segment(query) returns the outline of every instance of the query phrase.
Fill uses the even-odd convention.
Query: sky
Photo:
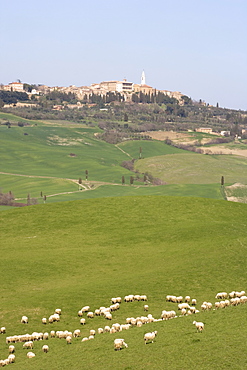
[[[202,100],[210,104],[228,108],[247,110],[247,0],[154,0],[150,1],[132,0],[44,0],[40,1],[30,0],[0,0],[0,83],[6,84],[19,80],[32,84],[44,84],[50,86],[86,86],[102,81],[126,79],[135,83],[140,83],[142,70],[145,70],[146,84],[161,90],[179,91],[195,100]]]

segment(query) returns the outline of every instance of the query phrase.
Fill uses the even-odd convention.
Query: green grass
[[[11,123],[18,124],[16,123],[21,122],[31,125],[35,125],[40,124],[40,121],[36,120],[31,120],[20,117],[13,114],[0,112],[0,123],[5,123],[3,122],[9,121]]]
[[[81,307],[88,304],[93,309],[110,305],[110,297],[130,294],[147,294],[150,313],[157,319],[163,309],[176,309],[176,305],[164,302],[166,294],[187,295],[197,298],[199,307],[204,300],[214,302],[216,293],[220,291],[246,290],[247,282],[246,260],[247,256],[247,238],[246,231],[247,209],[243,204],[206,199],[181,197],[144,196],[106,198],[41,205],[1,212],[0,247],[0,275],[1,279],[0,292],[1,301],[0,324],[7,327],[7,334],[0,336],[0,359],[7,356],[6,336],[34,331],[73,330],[79,327],[77,312]],[[16,364],[11,366],[19,370],[30,369],[77,369],[82,366],[88,369],[142,369],[146,368],[157,369],[191,369],[191,367],[203,369],[233,369],[247,369],[245,320],[247,311],[247,304],[222,310],[198,314],[195,320],[205,322],[205,331],[201,334],[196,333],[192,323],[194,317],[179,318],[166,322],[158,322],[117,334],[96,335],[94,340],[82,344],[80,338],[72,340],[71,346],[67,346],[64,340],[49,339],[50,352],[46,355],[41,352],[42,342],[34,342],[35,359],[28,360],[20,343],[16,343]],[[121,309],[113,313],[113,322],[123,323],[126,317],[143,315],[143,302],[121,303]],[[62,310],[61,322],[44,327],[41,323],[41,318],[50,315],[59,306]],[[103,317],[95,317],[82,328],[82,336],[89,336],[89,330],[109,324]],[[130,347],[120,352],[113,351],[113,340],[118,337],[124,338]],[[143,342],[144,332],[159,330],[155,343],[145,346]],[[29,325],[20,325],[20,317],[25,314],[29,317]]]
[[[205,184],[220,183],[221,176],[225,176],[225,181],[229,184],[237,182],[245,184],[247,183],[247,162],[246,158],[232,155],[207,155],[192,153],[188,152],[186,155],[182,154],[174,154],[163,156],[158,156],[140,160],[135,164],[135,168],[141,172],[149,171],[154,177],[157,177],[165,181],[169,184]]]

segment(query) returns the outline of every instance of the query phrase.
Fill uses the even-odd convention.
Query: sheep
[[[228,295],[226,292],[219,292],[221,293],[217,293],[215,297],[217,299],[226,299]]]
[[[81,342],[88,341],[88,337],[83,337],[81,341]]]
[[[94,339],[94,335],[89,335],[88,340],[90,340]]]
[[[47,319],[46,318],[42,318],[42,322],[43,324],[47,324]]]
[[[43,335],[43,340],[48,340],[49,336],[48,332],[45,332]]]
[[[26,348],[29,349],[33,349],[33,341],[28,341],[23,344],[23,348],[26,349]]]
[[[73,337],[77,338],[75,337],[80,337],[81,335],[81,333],[79,329],[75,329],[77,330],[74,330],[73,335]]]
[[[27,355],[28,358],[32,358],[36,356],[35,355],[33,352],[28,352]]]
[[[101,312],[100,309],[95,309],[94,314],[96,316],[100,316]]]
[[[94,313],[90,311],[90,312],[87,313],[87,317],[90,318],[94,318]]]
[[[105,326],[104,328],[104,332],[110,332],[111,328],[109,326]]]
[[[9,353],[11,354],[15,352],[15,346],[14,345],[10,345],[9,348]]]
[[[81,317],[83,316],[83,314],[82,310],[79,310],[78,312],[78,316]]]
[[[55,309],[55,314],[61,315],[61,310],[62,309],[59,308]]]
[[[121,303],[122,300],[121,297],[115,297],[117,298],[112,298],[111,300],[112,304],[119,303]]]
[[[148,311],[149,307],[148,305],[144,305],[144,311]]]
[[[9,363],[14,363],[15,361],[15,355],[14,354],[10,354],[8,357]]]
[[[185,302],[189,303],[191,298],[189,297],[191,296],[185,296]]]
[[[197,303],[197,300],[196,299],[192,299],[191,302],[191,303],[194,307]]]
[[[3,362],[2,366],[5,366],[9,364],[10,362],[11,361],[7,358],[8,359],[3,360]]]
[[[188,303],[180,303],[179,305],[178,303],[178,308],[179,310],[186,309],[190,309],[190,307]]]
[[[102,328],[98,328],[98,334],[102,334],[104,331],[104,329]]]
[[[105,319],[110,320],[112,320],[112,315],[108,312],[106,312],[105,315]]]
[[[157,331],[153,331],[153,332],[146,333],[144,336],[144,342],[146,345],[148,341],[151,341],[153,344],[154,340],[154,339],[157,335]]]
[[[93,337],[96,333],[97,332],[93,329],[90,330],[90,335],[93,335]]]
[[[45,353],[46,353],[50,350],[49,349],[48,345],[43,345],[42,347],[42,351]]]
[[[114,342],[114,350],[120,350],[124,347],[123,346],[127,348],[128,348],[128,346],[125,342],[124,339],[115,339]]]
[[[66,336],[66,340],[67,344],[71,344],[72,337],[70,336]]]
[[[121,327],[122,330],[127,330],[132,326],[129,324],[122,324]]]
[[[81,310],[82,313],[87,312],[89,311],[90,307],[91,306],[84,306]]]
[[[196,327],[197,331],[202,332],[204,328],[204,323],[195,321],[193,321],[193,323]]]
[[[5,327],[1,327],[0,330],[0,334],[5,334],[6,332],[6,328]]]
[[[83,325],[85,325],[85,318],[81,318],[80,320],[80,324]]]
[[[22,316],[21,321],[21,323],[27,324],[28,322],[28,317],[26,316]]]
[[[51,331],[50,333],[50,337],[53,338],[55,337],[55,331]]]

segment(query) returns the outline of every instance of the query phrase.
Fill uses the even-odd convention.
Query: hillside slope
[[[196,198],[149,196],[136,197],[107,198],[34,206],[1,213],[0,247],[1,301],[0,324],[7,327],[7,335],[0,335],[0,359],[7,355],[5,336],[35,331],[73,330],[79,327],[78,310],[85,305],[90,305],[92,311],[101,306],[109,306],[111,297],[132,294],[144,294],[148,296],[149,311],[155,318],[159,318],[163,309],[177,309],[176,305],[165,301],[166,294],[189,295],[197,299],[199,309],[203,301],[215,302],[215,294],[220,291],[247,290],[247,273],[245,268],[247,260],[247,237],[246,230],[247,208],[242,204]],[[78,369],[82,364],[88,369],[125,368],[142,369],[148,367],[152,369],[188,369],[194,366],[206,369],[231,367],[234,361],[234,369],[245,369],[247,365],[245,353],[246,330],[243,325],[247,308],[247,304],[198,314],[195,320],[205,322],[205,331],[201,334],[196,332],[192,322],[195,318],[191,316],[144,325],[140,328],[134,327],[123,333],[97,335],[93,341],[81,343],[81,338],[74,338],[71,345],[67,346],[65,340],[49,339],[50,352],[46,355],[41,352],[42,342],[34,342],[35,359],[28,360],[20,342],[16,344],[16,364],[12,367],[20,369]],[[143,302],[123,303],[119,310],[114,312],[112,322],[124,323],[127,317],[143,316]],[[89,330],[111,324],[101,316],[88,320],[85,327],[81,327],[82,337],[89,335]],[[41,324],[41,317],[49,317],[58,306],[62,309],[61,322],[45,326]],[[118,353],[113,350],[114,338],[124,338],[130,347]],[[144,333],[153,330],[159,331],[155,343],[145,346],[143,342]],[[22,315],[29,316],[29,324],[25,326],[19,322]]]

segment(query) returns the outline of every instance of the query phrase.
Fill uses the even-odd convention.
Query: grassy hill
[[[246,246],[247,242],[246,230],[247,208],[242,204],[206,199],[180,197],[144,196],[140,197],[105,198],[35,206],[1,212],[0,247],[0,269],[1,283],[0,324],[7,327],[7,335],[0,335],[0,359],[7,356],[6,336],[34,331],[73,330],[80,327],[77,312],[83,305],[90,305],[92,311],[101,306],[109,306],[111,297],[132,294],[147,294],[150,313],[156,318],[160,317],[161,311],[165,309],[177,309],[177,305],[165,301],[166,294],[187,295],[197,299],[199,308],[203,301],[215,302],[215,294],[221,291],[246,290],[247,284],[246,260],[247,254]],[[225,368],[243,369],[247,368],[245,319],[247,304],[215,311],[201,312],[196,315],[144,325],[140,328],[134,327],[120,333],[96,335],[94,340],[82,343],[80,338],[72,339],[72,345],[66,345],[65,340],[49,339],[50,352],[46,355],[41,352],[42,342],[34,342],[35,358],[28,360],[20,342],[16,344],[16,363],[12,368],[23,369],[77,369],[82,366],[88,369],[106,369],[112,367],[116,369],[165,369],[189,369],[193,367],[202,369]],[[143,302],[122,303],[119,310],[113,313],[113,322],[123,323],[127,317],[143,316]],[[89,330],[111,324],[102,317],[94,317],[81,327],[82,337],[89,335]],[[48,317],[58,307],[62,309],[61,322],[47,325],[41,325],[41,317]],[[130,347],[118,353],[113,350],[114,338],[124,338]],[[153,344],[143,345],[144,332],[158,330],[158,336]],[[205,331],[197,334],[192,323],[194,319],[205,322]],[[22,315],[29,316],[29,324],[25,326],[19,322]]]

